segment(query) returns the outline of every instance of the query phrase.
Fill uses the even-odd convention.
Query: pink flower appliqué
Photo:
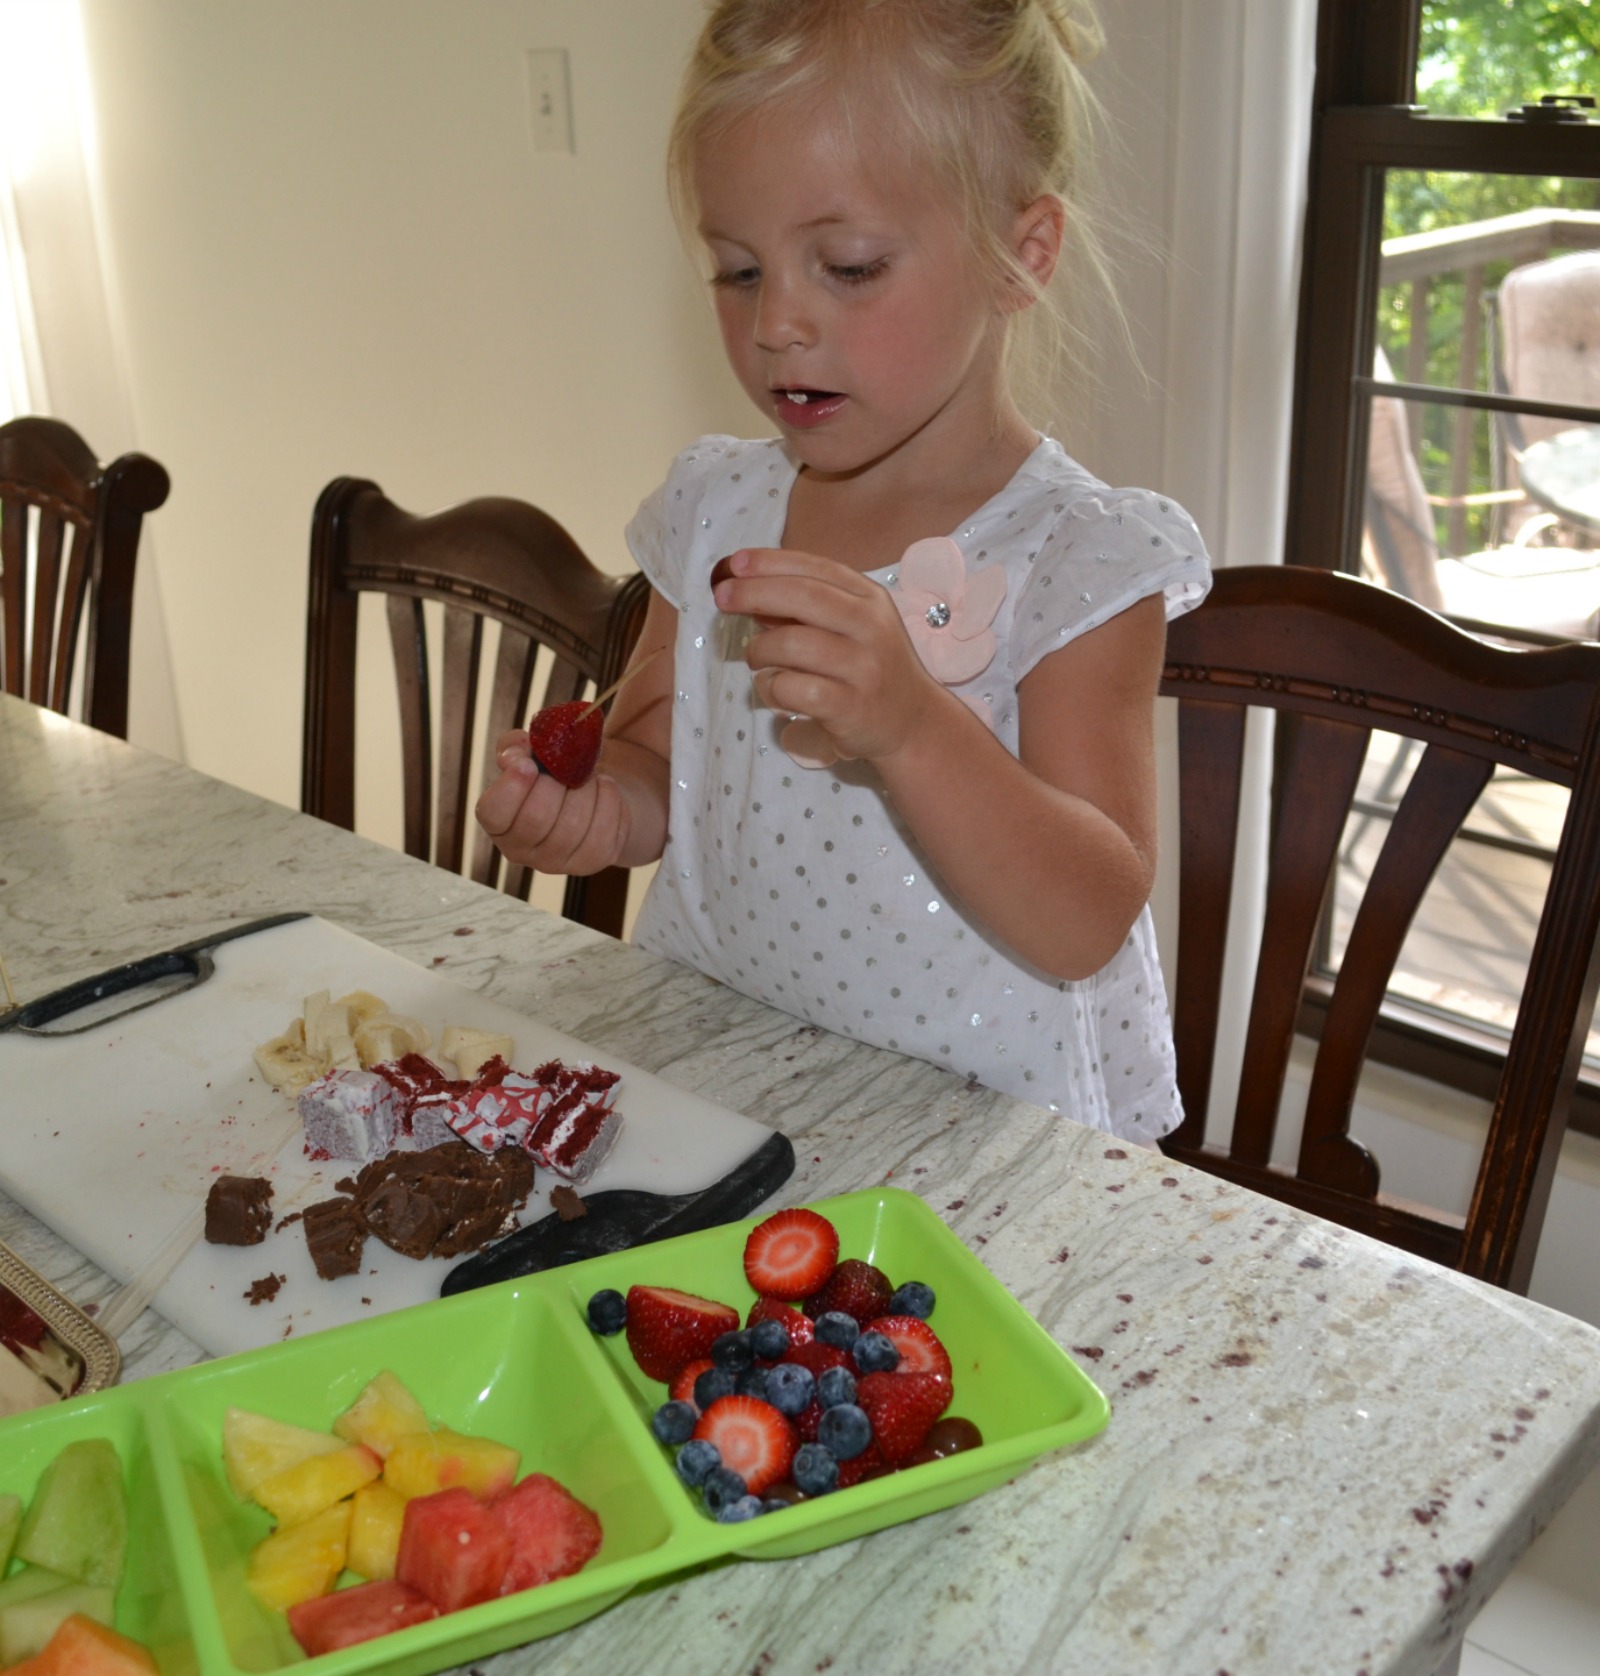
[[[958,544],[948,537],[919,539],[906,550],[898,567],[898,591],[894,600],[920,660],[939,683],[952,686],[971,680],[988,668],[998,644],[991,626],[1007,593],[1007,580],[999,564],[969,576]],[[783,727],[779,744],[803,768],[825,768],[841,758],[822,726],[810,718],[796,715]],[[992,726],[988,704],[978,696],[958,695],[986,724]]]
[[[921,539],[908,547],[899,565],[899,590],[895,602],[921,662],[942,685],[955,686],[977,677],[993,659],[998,644],[991,626],[1005,597],[1007,585],[1004,569],[999,565],[968,575],[959,545],[947,537]]]

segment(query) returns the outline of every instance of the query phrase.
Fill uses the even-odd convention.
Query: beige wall
[[[150,528],[161,579],[184,752],[194,766],[284,802],[297,803],[307,531],[316,494],[337,474],[372,476],[402,505],[422,511],[482,492],[520,495],[548,507],[605,568],[627,568],[620,530],[674,452],[699,430],[747,424],[665,206],[660,161],[676,78],[699,11],[698,0],[283,0],[266,5],[165,0],[84,0],[85,35],[99,136],[107,241],[139,445],[169,466],[174,494]],[[570,50],[577,155],[533,152],[523,58],[529,47]]]

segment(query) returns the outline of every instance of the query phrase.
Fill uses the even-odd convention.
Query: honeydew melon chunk
[[[0,1578],[4,1577],[23,1518],[24,1505],[20,1497],[13,1494],[0,1494]]]
[[[329,1433],[315,1431],[239,1408],[228,1409],[223,1420],[223,1461],[230,1486],[239,1497],[249,1497],[262,1482],[314,1456],[332,1453],[346,1447],[346,1440]]]
[[[113,1624],[115,1593],[114,1587],[72,1581],[62,1586],[0,1608],[0,1665],[10,1665],[40,1654],[67,1618],[78,1614],[110,1628]]]
[[[108,1439],[92,1438],[72,1442],[61,1449],[43,1472],[16,1540],[15,1554],[29,1564],[46,1566],[87,1584],[115,1589],[121,1578],[127,1541],[127,1509],[121,1464],[114,1445]]]
[[[73,1583],[74,1579],[44,1567],[28,1566],[0,1583],[0,1609],[61,1588]]]

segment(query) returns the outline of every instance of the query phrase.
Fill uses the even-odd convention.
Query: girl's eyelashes
[[[869,283],[879,277],[888,269],[888,258],[879,258],[868,262],[844,264],[827,263],[827,271],[834,280],[845,285],[861,285]]]
[[[822,272],[834,283],[848,287],[866,285],[881,277],[889,268],[889,259],[885,256],[862,262],[822,262]],[[752,289],[761,282],[762,272],[754,263],[717,269],[711,276],[710,284],[716,289],[739,290]]]
[[[752,266],[739,267],[741,268],[720,269],[712,274],[711,283],[714,288],[737,289],[750,287],[757,283],[761,277],[759,268]]]

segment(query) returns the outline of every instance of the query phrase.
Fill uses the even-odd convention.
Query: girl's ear
[[[1022,208],[1014,218],[1010,240],[1012,251],[1020,267],[1033,280],[1033,290],[1019,291],[1007,300],[1012,309],[1026,308],[1049,283],[1060,257],[1064,238],[1065,208],[1063,201],[1055,194],[1043,194]]]

